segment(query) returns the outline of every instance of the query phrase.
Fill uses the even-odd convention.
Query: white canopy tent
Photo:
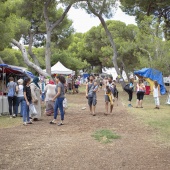
[[[71,75],[69,74],[74,75],[75,75],[75,71],[72,70],[65,67],[62,63],[58,61],[55,65],[51,67],[51,74],[58,74]]]

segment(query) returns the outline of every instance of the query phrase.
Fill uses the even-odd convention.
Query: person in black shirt
[[[24,86],[23,90],[24,94],[24,100],[25,98],[24,102],[24,106],[23,119],[23,125],[32,124],[31,120],[30,122],[29,113],[29,106],[32,102],[31,90],[30,86],[31,80],[32,79],[29,78],[25,79],[23,84]]]

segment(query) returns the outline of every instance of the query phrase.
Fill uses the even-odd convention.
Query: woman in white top
[[[50,83],[45,86],[45,90],[46,98],[45,96],[46,108],[45,113],[47,116],[51,116],[54,112],[54,105],[55,101],[52,101],[56,94],[55,88],[56,90],[56,84],[55,86],[54,81],[50,80],[49,82]]]
[[[160,87],[157,81],[154,81],[153,91],[153,95],[155,102],[155,107],[156,105],[155,109],[159,109],[160,107],[160,102],[159,98],[160,94]]]
[[[23,116],[23,107],[24,107],[23,103],[24,99],[23,86],[23,79],[20,79],[16,82],[18,82],[18,86],[16,86],[17,99],[16,106],[16,111],[15,112],[17,117],[18,111],[19,104],[21,104],[20,116]]]

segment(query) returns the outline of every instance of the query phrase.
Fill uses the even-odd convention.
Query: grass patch
[[[107,144],[105,143],[109,143],[113,141],[113,139],[118,139],[121,137],[115,133],[112,132],[112,131],[105,129],[101,129],[103,130],[98,130],[91,136],[95,138],[95,140],[99,141],[99,142]]]
[[[86,87],[86,85],[82,84],[83,85],[79,86],[79,93],[85,93]]]
[[[0,116],[0,129],[7,128],[15,127],[21,125],[22,121],[20,117],[15,118],[11,118],[8,116]]]
[[[144,107],[143,109],[137,108],[135,108],[136,100],[136,93],[134,92],[132,104],[135,107],[133,108],[129,108],[127,107],[128,103],[128,95],[127,93],[122,91],[123,90],[119,90],[122,102],[127,108],[128,112],[134,115],[141,121],[145,124],[150,126],[156,129],[159,133],[155,134],[157,135],[156,137],[160,140],[166,142],[170,144],[170,106],[165,104],[166,103],[167,95],[164,95],[160,97],[160,101],[161,105],[160,106],[160,110],[158,110],[154,109],[155,105],[154,104],[154,100],[152,95],[146,95],[144,96],[143,107]]]

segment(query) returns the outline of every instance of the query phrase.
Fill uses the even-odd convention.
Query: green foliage
[[[103,130],[98,130],[91,136],[95,138],[95,140],[99,141],[100,142],[105,144],[109,143],[113,141],[113,139],[118,139],[121,137],[115,133],[112,132],[112,131],[105,129],[101,129]]]
[[[101,71],[101,67],[113,67],[112,59],[113,51],[102,25],[100,25],[96,27],[92,27],[87,33],[83,34],[76,34],[73,36],[73,40],[68,49],[75,57],[80,58],[87,61],[91,66],[97,66],[96,70],[94,71],[98,71],[95,73],[100,73]],[[135,47],[136,49],[135,40],[136,36],[139,30],[138,29],[135,25],[130,25],[126,26],[125,23],[118,21],[112,21],[110,20],[106,22],[106,23],[111,33],[114,38],[118,51],[118,60],[119,64],[120,64],[124,63],[129,71],[133,71],[134,67],[136,67],[138,62],[138,60],[134,53]]]

